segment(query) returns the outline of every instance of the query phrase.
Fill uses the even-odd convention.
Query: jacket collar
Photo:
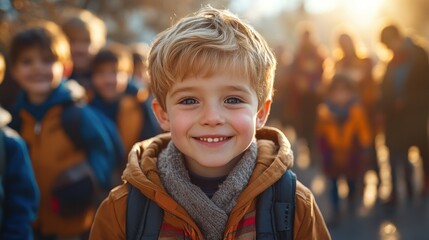
[[[46,110],[53,106],[60,104],[66,104],[74,102],[83,101],[85,95],[85,91],[78,83],[73,80],[66,80],[68,81],[63,81],[54,89],[46,100],[40,105],[36,107]],[[17,103],[14,107],[14,112],[23,109],[31,109],[34,105],[29,102],[25,92],[22,90],[18,97]]]
[[[291,148],[289,142],[282,132],[274,128],[266,127],[257,131],[256,136],[258,147],[258,157],[256,165],[248,185],[237,199],[237,203],[230,215],[228,224],[240,220],[249,204],[261,193],[277,181],[287,169],[291,168],[293,164],[293,157]],[[162,185],[156,163],[157,157],[163,148],[165,149],[171,138],[169,132],[136,144],[130,152],[127,166],[123,174],[123,179],[136,187],[149,198],[156,202],[160,207],[189,223],[197,229],[196,225],[184,209],[170,196]]]

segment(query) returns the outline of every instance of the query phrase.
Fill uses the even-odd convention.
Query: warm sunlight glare
[[[334,10],[338,4],[339,2],[339,0],[326,0],[322,1],[318,0],[309,0],[305,1],[305,7],[308,12],[317,14],[318,13],[328,12]]]
[[[339,196],[343,199],[344,199],[348,196],[349,190],[349,188],[346,179],[344,177],[340,177],[337,182],[338,186],[338,190]]]
[[[372,22],[379,12],[381,7],[385,0],[349,0],[347,1],[342,1],[342,6],[345,11],[352,22],[358,25],[366,25]]]
[[[374,170],[370,170],[365,173],[364,179],[365,187],[363,195],[363,204],[365,208],[371,208],[375,203],[377,199],[377,195],[378,191],[377,192],[378,180],[377,175],[375,171]]]
[[[416,189],[421,189],[421,188],[423,184],[424,175],[423,164],[420,153],[419,149],[415,146],[413,146],[409,148],[408,157],[409,161],[413,167],[413,172],[412,177],[413,182],[416,187]]]
[[[378,239],[383,240],[398,240],[400,239],[400,235],[398,230],[397,228],[392,222],[388,221],[384,221],[380,226],[379,234],[380,238]]]
[[[324,176],[320,174],[313,179],[313,180],[311,184],[311,189],[314,194],[314,195],[318,196],[322,194],[325,191],[326,187],[326,181]]]
[[[297,158],[296,162],[297,166],[301,169],[306,169],[309,167],[310,163],[310,151],[308,146],[306,142],[304,141],[299,141]]]
[[[378,145],[376,146],[377,154],[377,158],[380,170],[380,179],[381,181],[379,194],[381,199],[386,201],[389,197],[392,190],[392,182],[391,171],[391,167],[388,160],[389,156],[389,152],[387,147],[384,145]],[[377,144],[377,139],[376,142]]]

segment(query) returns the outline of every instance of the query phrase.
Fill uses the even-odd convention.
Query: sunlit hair
[[[46,21],[37,21],[30,24],[26,26],[15,34],[11,41],[10,52],[10,59],[11,65],[17,64],[16,63],[22,53],[27,50],[33,48],[38,48],[43,51],[49,51],[50,54],[52,54],[53,60],[61,62],[65,65],[70,63],[71,59],[70,52],[70,47],[68,42],[64,34],[58,25],[52,22]]]
[[[121,44],[115,43],[111,43],[106,47],[102,48],[94,57],[91,68],[92,67],[93,72],[97,72],[97,69],[100,65],[108,63],[112,63],[116,65],[118,71],[122,71],[131,74],[133,67],[131,55],[127,48]]]
[[[211,7],[205,7],[193,15],[183,18],[173,26],[158,35],[151,49],[149,57],[149,71],[152,82],[151,89],[161,106],[166,109],[165,100],[169,90],[174,83],[190,76],[199,76],[206,77],[219,72],[227,72],[235,75],[249,78],[258,96],[258,105],[261,106],[267,99],[271,99],[274,73],[276,64],[275,57],[264,39],[249,25],[245,23],[227,10],[218,10]]]
[[[4,78],[5,73],[6,69],[5,60],[2,54],[0,52],[0,84],[1,84]]]
[[[61,25],[65,34],[69,37],[74,35],[76,30],[85,31],[89,35],[91,44],[93,49],[91,50],[94,54],[106,44],[106,38],[107,32],[105,24],[101,19],[89,11],[81,9],[67,9],[63,14],[63,20]]]

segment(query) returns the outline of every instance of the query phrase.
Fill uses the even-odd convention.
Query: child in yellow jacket
[[[349,199],[352,200],[356,191],[357,180],[362,176],[370,155],[370,151],[372,140],[371,133],[366,114],[362,105],[357,97],[357,92],[354,84],[346,75],[335,75],[329,85],[326,99],[323,103],[319,105],[317,114],[316,135],[318,140],[318,144],[322,157],[323,170],[332,183],[331,195],[334,212],[338,215],[340,206],[337,182],[340,176],[344,176],[347,181],[349,189]]]

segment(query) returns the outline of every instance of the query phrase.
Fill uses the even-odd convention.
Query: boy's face
[[[74,68],[78,71],[85,71],[89,68],[91,61],[97,50],[92,50],[90,34],[85,30],[74,27],[72,33],[74,34],[69,34],[70,49]]]
[[[17,60],[12,69],[13,76],[23,89],[29,96],[31,101],[32,96],[36,99],[44,100],[51,92],[55,88],[59,85],[63,77],[64,67],[62,63],[56,60],[54,56],[47,50],[43,50],[37,47],[33,47],[22,51],[18,57]]]
[[[153,109],[161,127],[167,131],[171,131],[172,140],[176,146],[185,156],[187,166],[189,170],[199,175],[210,177],[227,175],[241,158],[243,153],[250,145],[255,135],[256,129],[263,127],[269,113],[271,101],[267,100],[259,110],[256,91],[251,87],[249,79],[221,73],[205,78],[197,77],[186,78],[181,82],[175,82],[166,97],[166,111],[164,111],[156,99],[153,103]]]
[[[101,64],[95,68],[92,77],[92,82],[95,89],[101,96],[104,100],[111,101],[116,100],[119,95],[123,93],[126,89],[128,78],[128,74],[123,71],[119,71],[116,63],[112,62],[109,62]]]
[[[353,95],[353,94],[350,89],[349,89],[345,86],[339,85],[334,89],[332,90],[330,98],[333,103],[339,106],[346,106],[348,102],[352,99]]]
[[[143,82],[148,83],[149,82],[148,67],[146,63],[142,61],[137,62],[139,63],[134,64],[133,72],[133,76],[140,81],[145,81]]]

